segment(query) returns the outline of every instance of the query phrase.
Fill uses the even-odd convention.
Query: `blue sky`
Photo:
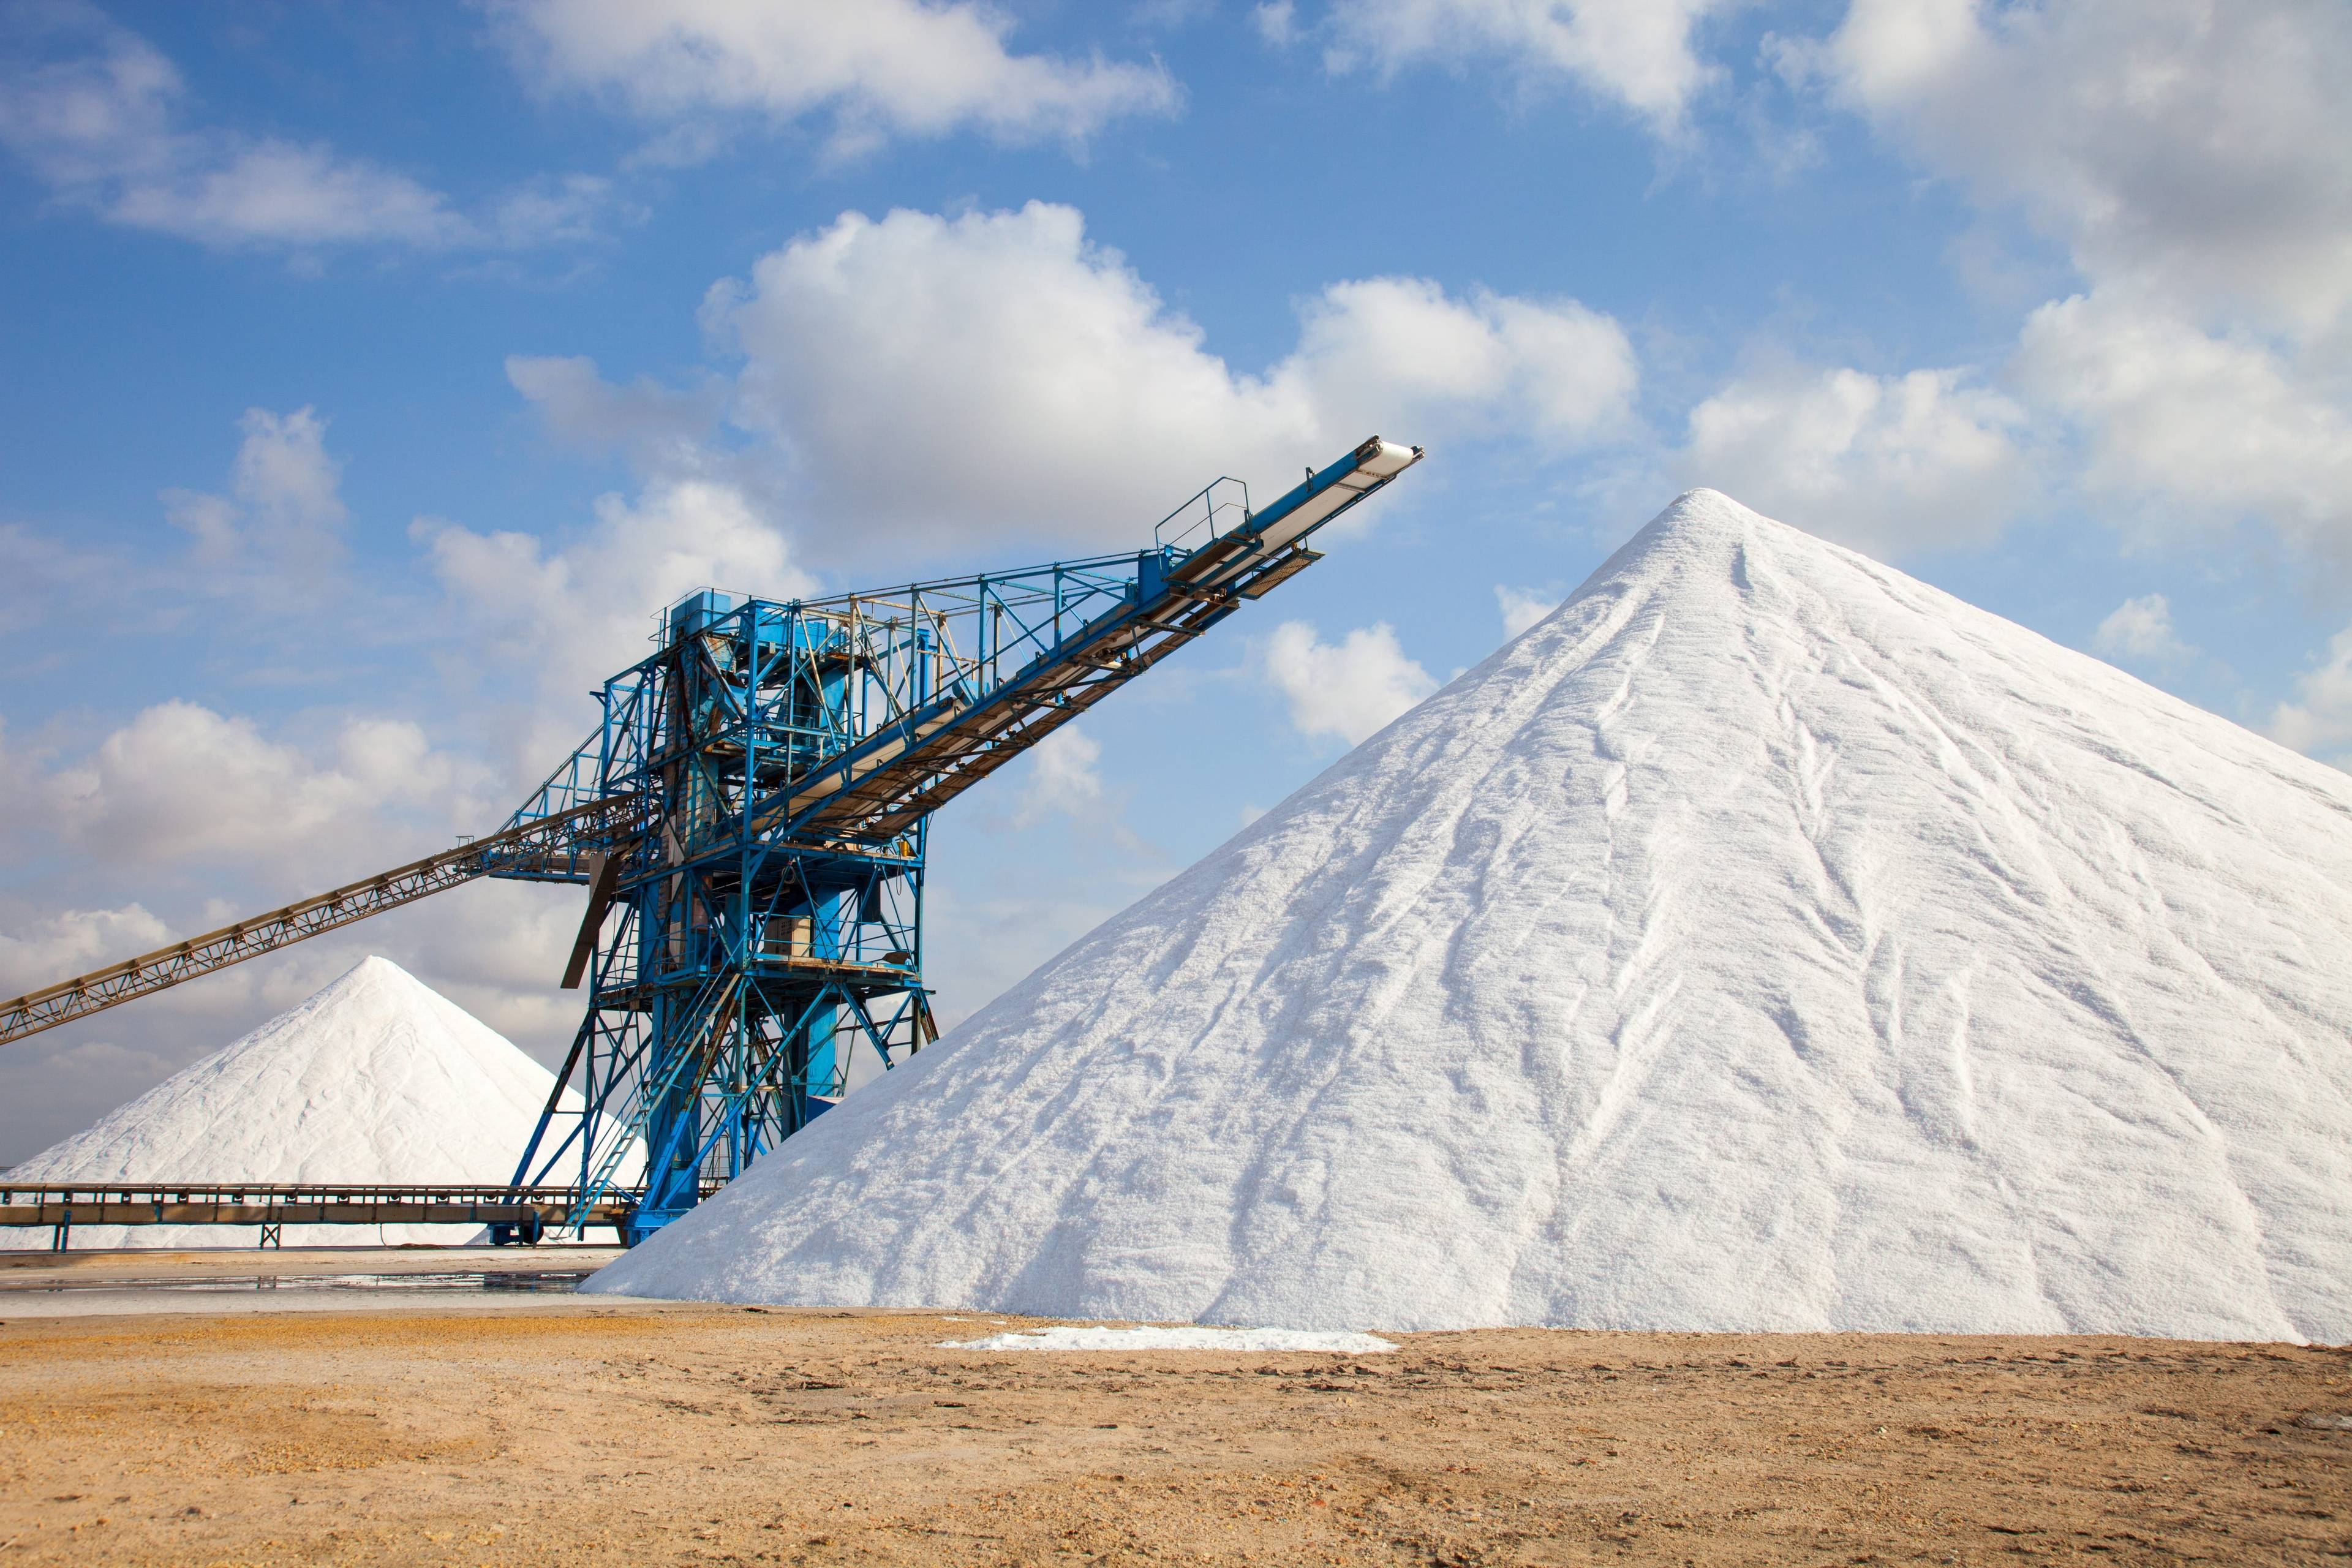
[[[945,815],[936,835],[931,976],[953,1018],[1234,830],[1571,587],[1680,489],[1701,483],[1860,549],[2316,756],[2352,754],[2352,144],[2338,109],[2352,73],[2352,13],[2332,0],[1189,0],[1130,4],[533,0],[478,5],[28,4],[0,19],[0,780],[14,801],[0,889],[0,989],[36,985],[493,826],[586,723],[588,687],[635,657],[657,606],[701,582],[781,595],[1133,546],[1169,506],[1221,472],[1272,489],[1376,431],[1432,452],[1318,567]],[[577,911],[569,892],[480,886],[13,1047],[0,1061],[0,1162],[27,1154],[381,950],[544,1056],[570,1036],[573,1000],[553,989]]]

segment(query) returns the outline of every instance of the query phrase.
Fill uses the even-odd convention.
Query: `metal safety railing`
[[[1219,478],[1169,513],[1154,529],[1154,545],[1192,552],[1250,521],[1251,515],[1246,484],[1229,476]]]
[[[625,1188],[611,1188],[584,1206],[573,1187],[457,1184],[413,1184],[226,1183],[13,1183],[0,1176],[0,1227],[47,1227],[58,1232],[53,1247],[64,1250],[74,1227],[90,1226],[142,1226],[163,1225],[258,1226],[266,1246],[276,1246],[284,1226],[471,1225],[508,1227],[520,1239],[534,1240],[576,1216],[585,1225],[623,1225],[639,1194]]]

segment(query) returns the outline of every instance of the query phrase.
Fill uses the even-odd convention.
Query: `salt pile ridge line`
[[[370,956],[308,999],[12,1170],[14,1182],[129,1183],[184,1180],[393,1184],[425,1182],[503,1185],[547,1102],[554,1076],[499,1034],[387,959]],[[71,1236],[76,1249],[223,1247],[250,1242],[253,1234],[234,1226],[76,1226]],[[281,1246],[348,1247],[374,1239],[376,1226],[289,1225]],[[478,1226],[382,1226],[386,1245],[457,1244],[475,1237]],[[0,1229],[0,1248],[48,1247],[47,1229]]]
[[[1698,490],[1645,527],[1551,616],[1339,761],[1228,843],[1072,945],[907,1067],[862,1090],[690,1217],[596,1275],[587,1288],[693,1300],[998,1310],[1053,1318],[1383,1331],[1523,1324],[1643,1330],[2068,1331],[2344,1342],[2352,1332],[2352,779],[1866,558]]]

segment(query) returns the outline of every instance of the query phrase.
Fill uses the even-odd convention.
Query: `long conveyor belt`
[[[0,1045],[103,1010],[476,879],[495,874],[555,880],[588,880],[595,868],[591,845],[631,830],[633,804],[624,796],[597,800],[549,815],[179,943],[0,1003]]]
[[[73,1227],[87,1226],[209,1225],[258,1226],[266,1245],[274,1245],[285,1225],[362,1226],[446,1224],[512,1226],[526,1241],[552,1231],[572,1213],[577,1194],[572,1188],[454,1184],[421,1185],[222,1183],[92,1183],[12,1184],[0,1177],[0,1227],[50,1227],[60,1250],[68,1245]],[[592,1226],[621,1226],[635,1202],[635,1193],[617,1188],[604,1194],[583,1223]]]

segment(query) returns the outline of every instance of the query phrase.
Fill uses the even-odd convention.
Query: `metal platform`
[[[569,1186],[279,1184],[12,1184],[0,1178],[0,1226],[52,1228],[54,1250],[68,1250],[72,1229],[79,1226],[208,1225],[257,1226],[263,1247],[278,1247],[285,1225],[475,1225],[504,1228],[518,1240],[533,1241],[573,1215],[579,1194]],[[614,1189],[603,1194],[590,1210],[589,1225],[623,1227],[639,1195],[631,1190]]]

